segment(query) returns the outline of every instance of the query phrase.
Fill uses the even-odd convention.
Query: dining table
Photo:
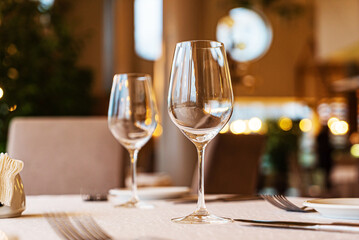
[[[26,197],[26,209],[20,217],[0,219],[0,230],[4,232],[9,240],[55,239],[61,239],[51,227],[43,214],[55,212],[64,212],[70,215],[89,215],[114,239],[133,240],[137,239],[142,240],[148,239],[155,240],[172,240],[179,239],[183,240],[220,239],[302,239],[308,240],[313,239],[359,239],[359,233],[350,233],[274,228],[253,226],[239,222],[223,224],[182,224],[171,222],[172,218],[186,215],[192,212],[196,205],[196,202],[186,203],[180,203],[168,200],[150,200],[149,202],[155,206],[151,209],[134,209],[114,207],[114,201],[83,201],[80,195],[35,195]],[[249,200],[245,201],[214,201],[206,203],[208,210],[215,215],[229,217],[235,219],[298,221],[326,223],[337,221],[359,224],[359,220],[332,219],[323,217],[317,212],[300,213],[296,212],[289,212],[276,208],[263,200]],[[293,197],[289,199],[300,206],[305,199]]]

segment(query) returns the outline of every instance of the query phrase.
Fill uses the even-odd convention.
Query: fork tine
[[[94,230],[96,230],[96,232],[100,234],[105,240],[110,240],[113,238],[109,236],[96,222],[93,218],[94,217],[88,216],[87,217],[88,222],[92,225]]]
[[[47,221],[56,233],[61,237],[62,237],[67,240],[73,240],[74,238],[65,230],[59,227],[53,218],[50,214],[46,213],[44,215]]]
[[[283,200],[284,200],[293,205],[296,209],[297,210],[303,212],[310,212],[307,210],[305,210],[305,207],[302,208],[296,205],[289,200],[288,200],[286,196],[282,195]]]
[[[276,200],[276,199],[271,196],[266,199],[273,205],[278,207],[279,208],[284,209],[282,210],[287,210],[287,207],[279,202],[277,201]]]
[[[60,213],[56,213],[52,214],[56,217],[53,219],[57,220],[62,227],[68,229],[69,232],[74,236],[76,240],[83,240],[87,237],[80,233],[71,221],[69,217],[66,213],[62,212],[58,212]]]
[[[287,207],[294,211],[305,211],[291,202],[283,195],[277,195],[275,196],[278,201],[279,201],[284,205],[289,206]]]
[[[298,212],[313,212],[313,210],[306,210],[302,208],[301,208],[290,201],[283,195],[279,194],[281,195],[260,195],[261,197],[273,205],[279,208],[287,211]]]
[[[284,205],[287,209],[289,211],[295,210],[295,207],[294,207],[286,201],[281,198],[281,195],[275,195],[273,196],[276,200],[277,201]]]
[[[51,226],[59,236],[67,240],[110,240],[112,239],[95,221],[91,216],[87,216],[77,217],[75,216],[70,218],[66,213],[60,212],[58,213],[45,213],[44,215]]]
[[[86,239],[97,240],[103,240],[103,238],[95,232],[91,230],[91,228],[81,220],[77,217],[73,217],[73,221],[74,220],[76,224],[87,237]]]
[[[281,209],[286,210],[288,209],[283,205],[275,200],[272,195],[261,195],[263,198],[271,204]]]
[[[68,217],[65,213],[49,213],[48,215],[50,220],[52,220],[54,224],[53,226],[55,226],[57,230],[57,232],[60,232],[62,236],[66,235],[67,238],[65,239],[76,240],[81,240],[85,239],[84,236],[79,233],[74,226],[70,221]]]

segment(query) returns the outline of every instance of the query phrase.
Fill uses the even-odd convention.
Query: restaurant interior
[[[76,194],[83,190],[81,185],[91,171],[91,183],[103,192],[113,187],[130,187],[130,158],[128,152],[115,140],[107,126],[109,102],[114,75],[122,73],[146,73],[151,76],[158,112],[158,123],[152,137],[139,153],[137,168],[137,187],[162,186],[187,186],[196,191],[197,183],[197,155],[194,144],[185,137],[172,121],[168,113],[167,98],[176,43],[191,40],[212,40],[225,43],[234,99],[232,117],[205,149],[205,194],[233,193],[246,195],[265,194],[281,194],[299,197],[359,197],[359,134],[358,123],[359,53],[359,2],[355,0],[104,0],[5,0],[0,2],[0,152],[7,152],[13,157],[24,161],[23,178],[26,194]],[[85,127],[88,119],[99,119],[107,125],[99,130],[93,124],[81,133],[75,127]],[[76,120],[70,130],[63,125],[71,120]],[[66,180],[59,181],[59,175],[75,184],[66,184]]]

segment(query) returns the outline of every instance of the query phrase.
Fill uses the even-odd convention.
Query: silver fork
[[[287,211],[298,212],[313,212],[316,210],[312,209],[307,209],[307,207],[300,207],[296,205],[290,201],[283,195],[259,195],[268,202],[275,206],[279,208]]]
[[[75,216],[70,218],[66,213],[61,212],[57,213],[45,213],[44,215],[46,219],[50,225],[61,238],[68,240],[108,240],[112,239],[94,220],[91,216],[85,216],[77,217]]]

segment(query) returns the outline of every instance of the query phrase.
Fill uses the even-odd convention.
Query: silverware
[[[260,195],[261,197],[274,206],[287,211],[298,212],[315,212],[315,210],[313,209],[307,209],[307,207],[300,207],[296,205],[290,201],[284,196],[282,195]]]
[[[107,196],[109,194],[105,191],[94,188],[80,188],[80,194],[83,201],[106,201],[108,200]]]
[[[210,198],[207,198],[205,199],[206,203],[215,202],[221,202],[240,201],[258,200],[262,200],[262,197],[253,195],[248,195],[236,194],[234,195],[226,196],[222,196]],[[191,195],[182,198],[176,199],[172,199],[168,200],[171,201],[176,204],[193,203],[197,202],[197,195]]]
[[[80,217],[74,216],[70,218],[66,213],[61,212],[57,213],[45,213],[44,215],[46,219],[50,225],[61,238],[68,240],[108,240],[112,239],[94,220],[91,216],[82,216]]]
[[[327,231],[336,232],[355,233],[359,233],[359,224],[353,223],[336,222],[330,223],[324,223],[306,222],[284,221],[276,221],[256,220],[238,219],[234,219],[232,220],[237,221],[255,226],[269,227],[280,228],[299,229],[308,230],[312,230]]]
[[[107,195],[108,194],[101,194],[98,193],[94,194],[82,194],[81,196],[83,200],[84,201],[106,201],[108,200]]]

